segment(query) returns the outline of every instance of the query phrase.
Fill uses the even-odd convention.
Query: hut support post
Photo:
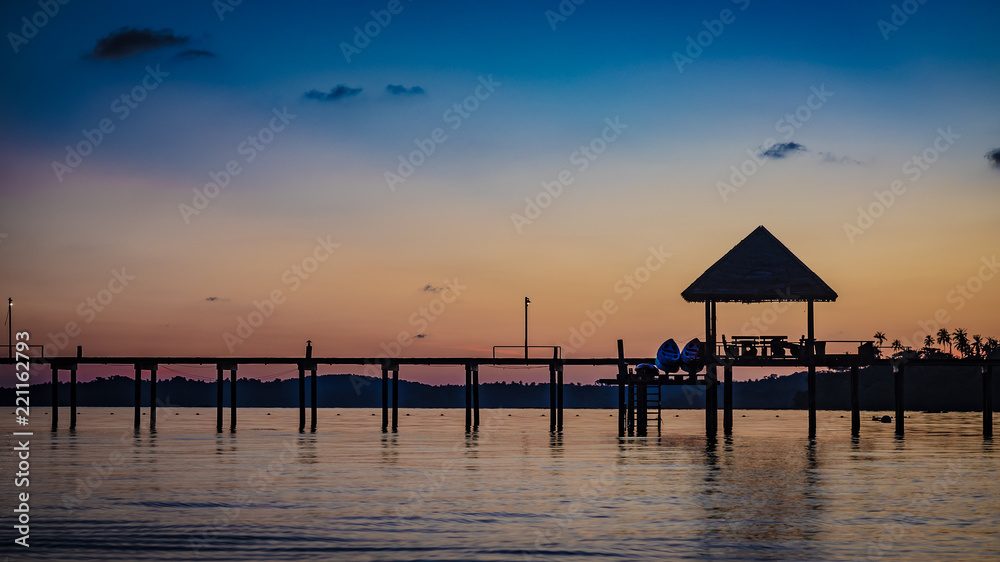
[[[993,366],[983,366],[982,371],[983,399],[983,439],[992,439],[993,435],[993,389],[992,376]]]
[[[136,364],[134,367],[135,378],[134,376],[134,429],[138,430],[140,427],[141,413],[140,409],[141,399],[141,375],[142,371],[140,365]]]
[[[859,367],[852,364],[850,374],[851,422],[851,433],[852,437],[858,437],[860,433],[860,406],[859,383]]]
[[[717,367],[715,359],[715,345],[716,309],[714,301],[706,301],[705,305],[706,325],[706,340],[704,354],[706,364],[705,387],[706,435],[710,438],[714,438],[717,434],[718,417],[717,412],[718,393],[717,382]]]
[[[384,362],[381,367],[382,387],[381,418],[382,423],[381,428],[383,433],[388,432],[388,410],[389,398],[388,394],[389,390],[388,371],[388,365]]]
[[[52,428],[53,431],[57,430],[58,426],[58,402],[59,398],[58,387],[58,375],[59,369],[53,363],[51,367],[52,390],[51,394],[52,404],[51,408]]]
[[[733,429],[733,369],[731,364],[724,365],[724,384],[723,388],[724,394],[723,400],[724,406],[724,433],[731,436]]]
[[[155,430],[156,422],[157,396],[156,386],[157,384],[157,366],[153,364],[150,368],[150,415],[149,426],[151,431]]]
[[[816,373],[815,350],[814,313],[814,301],[810,298],[807,302],[807,348],[808,368],[807,383],[808,405],[809,410],[808,417],[808,434],[809,438],[815,438],[817,429],[816,414],[817,401],[816,403]]]
[[[904,413],[905,409],[904,398],[904,377],[905,367],[903,364],[893,365],[894,379],[895,415],[895,435],[901,438],[904,434]]]
[[[224,379],[224,371],[222,363],[218,364],[217,365],[217,432],[221,433],[223,429],[223,415],[224,393],[223,383]]]
[[[472,364],[472,396],[473,418],[473,428],[477,430],[480,423],[479,389],[479,368],[478,364]]]

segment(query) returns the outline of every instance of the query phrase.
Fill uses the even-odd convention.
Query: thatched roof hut
[[[831,302],[837,300],[838,294],[763,226],[759,226],[708,269],[681,294],[687,302],[734,302],[753,303],[779,301],[800,301]]]

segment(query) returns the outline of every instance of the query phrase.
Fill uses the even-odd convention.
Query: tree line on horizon
[[[923,341],[923,346],[918,350],[913,350],[911,346],[904,345],[900,339],[894,339],[889,346],[895,356],[907,352],[917,351],[919,357],[931,359],[954,358],[954,352],[958,352],[962,358],[984,359],[1000,352],[1000,341],[994,337],[984,337],[980,334],[969,335],[966,329],[957,328],[952,332],[942,327],[934,335],[926,334]],[[877,353],[881,354],[881,350],[887,338],[884,332],[878,330],[873,337],[878,343]],[[948,352],[944,351],[944,345],[948,345]],[[936,342],[941,348],[934,347]]]

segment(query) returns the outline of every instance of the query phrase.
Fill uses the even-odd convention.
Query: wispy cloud
[[[363,88],[352,88],[340,83],[336,88],[331,89],[329,93],[323,92],[316,90],[311,90],[305,93],[304,97],[308,99],[313,99],[323,101],[335,101],[343,98],[355,96],[361,92]]]
[[[839,156],[830,152],[819,152],[818,154],[824,163],[854,165],[862,165],[861,161],[845,156]]]
[[[409,88],[401,85],[395,85],[391,84],[386,86],[386,92],[393,95],[421,95],[426,93],[424,89],[419,86],[413,86]]]
[[[94,48],[88,55],[94,59],[105,60],[115,60],[125,58],[146,51],[183,44],[189,42],[189,37],[185,36],[175,35],[172,29],[153,30],[149,28],[141,29],[124,27],[98,40]]]
[[[1000,148],[995,148],[986,154],[985,157],[993,168],[1000,170]]]
[[[427,337],[427,334],[423,333],[419,333],[414,336],[414,338],[421,339],[423,339]]]
[[[764,158],[777,159],[782,159],[792,155],[807,151],[806,146],[793,142],[789,142],[785,143],[775,143],[765,150],[760,151],[760,156]]]
[[[191,49],[180,52],[172,58],[186,60],[202,58],[211,58],[216,57],[216,54],[210,51],[199,49]]]
[[[441,287],[435,286],[431,284],[426,284],[422,289],[423,292],[435,293],[439,293],[445,289],[445,287]]]
[[[208,302],[227,302],[230,300],[229,299],[216,296],[209,296],[211,297],[206,297],[204,300]]]

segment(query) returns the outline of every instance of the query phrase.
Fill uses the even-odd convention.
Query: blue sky
[[[603,2],[429,2],[401,0],[387,25],[370,23],[390,2],[244,2],[219,17],[213,2],[69,3],[42,19],[38,2],[6,2],[0,15],[7,41],[0,62],[6,85],[0,92],[0,234],[0,286],[26,303],[25,321],[42,334],[81,318],[76,306],[101,288],[113,268],[130,267],[141,277],[73,341],[110,352],[181,350],[219,354],[275,354],[321,332],[345,354],[376,353],[432,295],[420,289],[445,279],[469,279],[471,289],[404,353],[430,355],[479,353],[519,336],[519,300],[528,293],[539,307],[537,344],[559,344],[655,246],[668,248],[673,260],[578,353],[604,356],[623,335],[643,350],[666,338],[699,335],[699,311],[678,297],[685,285],[760,223],[764,224],[843,295],[819,330],[827,337],[868,338],[876,329],[903,334],[942,307],[973,332],[1000,334],[996,313],[1000,290],[988,283],[959,311],[946,298],[1000,241],[1000,174],[984,156],[1000,145],[996,95],[1000,90],[1000,6],[994,2],[855,2],[795,4],[755,1],[692,3]],[[332,236],[343,244],[334,257],[240,349],[229,348],[223,339],[312,247],[315,237]],[[182,207],[233,159],[241,170],[203,212],[185,217]],[[385,178],[438,128],[447,137],[392,191]],[[52,170],[105,118],[115,127],[69,174]],[[540,215],[519,230],[516,219],[563,170],[573,179]],[[907,187],[871,226],[852,236],[850,228],[896,179]],[[627,125],[584,170],[572,156],[601,136],[608,119]],[[151,68],[164,78],[122,120],[114,101],[140,85]],[[276,112],[291,116],[252,162],[238,148],[272,122]],[[903,166],[937,143],[948,148],[915,180]],[[367,25],[379,33],[346,60],[342,47]],[[740,188],[724,194],[733,169],[763,161]],[[341,86],[362,91],[326,100],[307,98],[309,90],[329,92]],[[24,18],[48,21],[25,43],[19,42]],[[776,158],[760,158],[769,140],[792,144]],[[800,319],[787,317],[771,329],[797,332]],[[756,313],[737,308],[731,334]],[[455,103],[475,105],[454,129]],[[421,88],[416,94],[390,94],[388,85]],[[550,15],[573,5],[563,22]],[[940,129],[958,136],[942,145]],[[788,129],[795,112],[807,119]],[[679,71],[677,54],[691,57]]]

